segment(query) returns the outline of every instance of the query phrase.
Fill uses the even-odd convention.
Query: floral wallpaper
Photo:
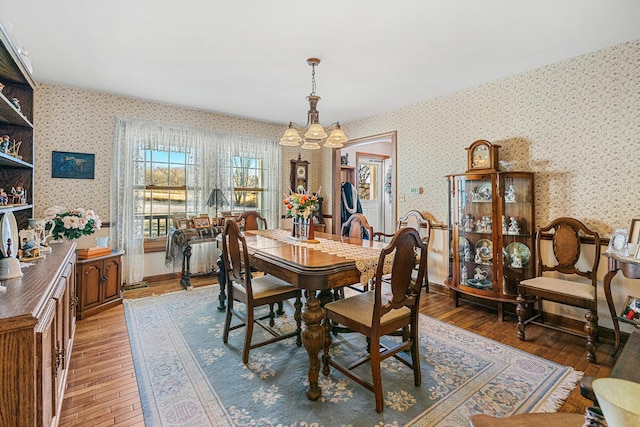
[[[467,165],[465,148],[477,139],[486,139],[501,146],[499,158],[518,162],[514,169],[535,171],[536,224],[542,225],[559,216],[575,216],[607,237],[617,227],[629,227],[632,218],[640,218],[640,163],[638,155],[640,148],[640,40],[636,40],[438,98],[429,100],[345,125],[345,132],[352,138],[398,130],[398,192],[405,194],[405,202],[398,202],[398,213],[414,209],[431,211],[440,222],[447,222],[447,190],[446,175],[464,173]],[[423,195],[408,195],[408,187],[424,187]],[[322,180],[331,179],[324,174]]]
[[[279,139],[284,128],[280,125],[196,110],[170,105],[149,102],[142,100],[47,84],[38,84],[35,93],[35,189],[34,193],[35,215],[39,217],[49,206],[60,205],[70,208],[81,207],[94,209],[104,222],[109,222],[110,201],[108,197],[116,117],[129,117],[225,132],[268,137]],[[95,153],[95,180],[84,180],[51,178],[51,161],[52,151]]]

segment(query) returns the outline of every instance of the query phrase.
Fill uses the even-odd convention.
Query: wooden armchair
[[[371,350],[366,357],[346,365],[337,361],[330,356],[331,338],[331,328],[325,327],[324,351],[322,358],[324,375],[329,375],[331,366],[374,393],[377,412],[382,412],[384,403],[382,386],[381,361],[392,356],[413,369],[415,386],[421,386],[421,376],[418,335],[420,288],[416,283],[421,283],[426,270],[427,247],[415,229],[407,228],[398,232],[387,247],[382,250],[378,261],[375,279],[375,290],[325,304],[325,326],[335,322],[363,335],[369,340]],[[394,251],[390,291],[391,295],[383,294],[381,283],[385,257]],[[390,347],[381,344],[381,337],[387,335],[398,335],[397,331],[409,327],[408,337],[397,336],[398,342]],[[371,363],[372,383],[352,370],[367,362]],[[412,280],[411,275],[419,254],[418,282]],[[398,353],[410,350],[411,361],[407,360]],[[344,354],[339,358],[347,358],[349,354]]]
[[[598,233],[589,229],[581,222],[573,218],[564,217],[553,220],[549,225],[538,230],[535,240],[535,251],[537,262],[537,277],[519,282],[517,304],[518,327],[517,337],[525,341],[525,325],[532,323],[578,335],[583,335],[573,331],[543,323],[543,308],[541,303],[545,300],[586,309],[584,331],[587,338],[586,348],[588,361],[596,364],[595,344],[598,339],[598,325],[596,288],[597,280],[597,271],[600,259],[600,241]],[[589,270],[583,271],[577,267],[581,254],[581,236],[587,236],[593,239],[594,249],[594,257],[589,263]],[[547,253],[541,248],[544,239],[552,239],[552,253]],[[538,314],[530,317],[531,312],[530,307],[537,299],[538,303]],[[563,278],[558,278],[557,273],[554,277],[542,276],[547,272],[561,273]],[[588,283],[570,280],[581,277],[588,279]]]
[[[225,222],[222,240],[222,251],[227,278],[226,282],[227,292],[227,309],[223,335],[223,343],[228,344],[229,332],[245,326],[245,336],[242,357],[243,363],[247,364],[249,360],[249,350],[295,336],[297,345],[301,346],[301,291],[292,285],[271,275],[263,276],[256,278],[251,278],[249,257],[245,240],[236,221],[229,219]],[[285,334],[281,334],[274,330],[274,314],[273,307],[275,303],[279,303],[295,297],[295,318],[297,325],[296,330]],[[252,339],[254,324],[258,325],[271,334],[273,338],[256,343],[252,343]],[[256,308],[268,304],[270,308],[268,315],[256,318],[254,312]],[[235,301],[245,304],[245,313],[235,307]],[[231,321],[233,316],[237,317],[242,323],[231,327]],[[269,325],[261,321],[269,318]]]

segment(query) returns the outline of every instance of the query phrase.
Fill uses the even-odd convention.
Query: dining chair
[[[419,210],[410,210],[402,217],[397,222],[397,230],[409,227],[416,229],[424,242],[428,245],[431,235],[431,223]],[[387,234],[380,232],[376,232],[374,235],[374,240],[382,241],[385,238],[393,237],[393,234]],[[429,293],[428,278],[428,271],[425,270],[425,273],[423,281],[423,287],[426,293]],[[417,265],[413,273],[413,278],[416,279],[418,267]],[[383,280],[388,282],[388,275]]]
[[[227,309],[223,335],[223,342],[227,344],[230,331],[240,328],[245,327],[245,335],[242,358],[244,364],[248,363],[250,350],[288,338],[296,336],[296,345],[301,346],[301,293],[300,289],[274,276],[269,275],[253,278],[250,271],[250,261],[245,239],[236,221],[232,219],[226,219],[222,237],[222,250],[227,279]],[[273,307],[275,303],[279,303],[294,298],[296,327],[295,331],[281,332],[274,329],[275,324]],[[254,323],[270,333],[274,337],[256,343],[252,342]],[[259,307],[269,305],[269,314],[256,318],[255,310]],[[231,326],[232,316],[237,317],[243,323]],[[236,303],[244,304],[245,312],[236,308]],[[263,323],[265,319],[269,319],[269,324]]]
[[[325,304],[325,325],[337,323],[363,335],[368,339],[370,351],[363,357],[349,364],[336,360],[337,354],[331,355],[331,328],[325,327],[324,349],[322,358],[324,376],[329,375],[331,366],[337,370],[374,393],[376,412],[383,412],[384,403],[382,386],[381,361],[393,356],[413,370],[415,387],[421,385],[421,374],[418,337],[419,307],[422,280],[426,271],[427,247],[416,230],[412,228],[404,228],[397,232],[389,244],[380,254],[376,270],[374,290]],[[385,258],[393,252],[391,283],[383,291],[382,280]],[[367,362],[371,364],[371,382],[353,370]],[[419,265],[418,281],[412,280],[411,274],[417,261]],[[397,332],[408,327],[408,335],[398,340]],[[410,350],[411,360],[408,360],[399,353]],[[343,353],[339,357],[344,359],[358,355]],[[383,344],[380,338],[384,336],[389,336]]]
[[[265,218],[260,215],[257,211],[244,211],[237,220],[240,223],[243,230],[254,230],[267,229],[267,222]]]
[[[600,241],[598,233],[589,229],[581,222],[574,218],[562,217],[554,220],[548,225],[537,230],[535,241],[535,254],[537,262],[536,277],[519,282],[516,312],[518,318],[517,329],[517,337],[525,341],[525,326],[531,323],[577,335],[584,336],[574,331],[544,323],[543,314],[543,300],[586,309],[584,332],[587,338],[586,348],[588,361],[596,364],[595,344],[598,340],[597,292],[597,271],[600,259]],[[589,237],[594,245],[593,258],[585,254],[581,257],[581,237]],[[532,316],[532,305],[538,302],[537,314]],[[542,245],[550,239],[552,244]],[[542,274],[552,272],[552,276]],[[580,281],[575,280],[581,278],[587,279]]]
[[[350,216],[346,222],[341,225],[340,236],[368,240],[372,239],[374,235],[373,227],[369,224],[365,216],[360,213],[355,213]],[[359,292],[363,292],[368,291],[368,284],[363,285],[359,284],[348,285],[348,287]],[[339,293],[339,298],[344,298],[344,287],[336,289]]]

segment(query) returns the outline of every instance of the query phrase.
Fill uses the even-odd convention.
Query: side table
[[[614,305],[611,290],[611,281],[618,271],[622,271],[623,276],[629,279],[640,279],[640,259],[631,258],[607,253],[608,254],[602,254],[608,258],[608,271],[603,280],[603,286],[606,299],[613,322],[615,334],[615,347],[613,353],[615,356],[620,346],[620,335],[619,322],[628,323],[638,327],[636,323],[618,315]]]
[[[78,259],[76,262],[76,285],[77,289],[76,294],[78,299],[77,312],[76,314],[78,319],[83,319],[91,315],[95,314],[122,303],[122,279],[121,258],[124,253],[122,250],[112,250],[110,254],[86,259]]]

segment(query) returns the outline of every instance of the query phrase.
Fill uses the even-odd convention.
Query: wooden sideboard
[[[77,299],[75,293],[75,279],[76,243],[52,243],[52,251],[46,254],[46,258],[33,261],[31,266],[22,269],[24,277],[2,281],[8,290],[0,295],[0,426],[57,426],[64,393],[75,329],[75,320]]]
[[[76,263],[76,278],[78,298],[77,313],[79,320],[98,313],[114,306],[122,303],[122,278],[121,258],[125,251],[119,250],[112,250],[110,254],[102,256],[86,259],[79,259]]]

